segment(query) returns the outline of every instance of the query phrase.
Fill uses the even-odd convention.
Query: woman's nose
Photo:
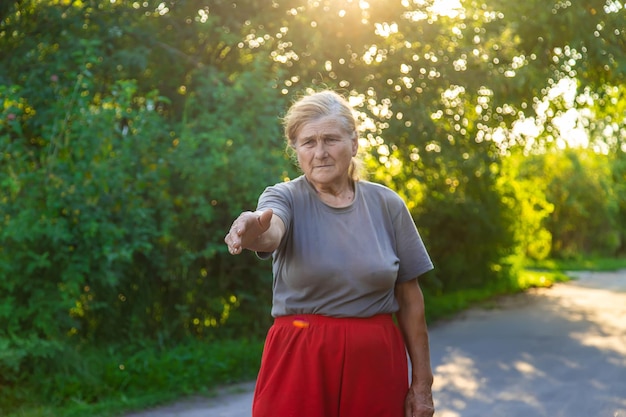
[[[316,145],[315,150],[315,157],[319,159],[325,158],[326,157],[328,153],[325,145],[323,141],[319,141]]]

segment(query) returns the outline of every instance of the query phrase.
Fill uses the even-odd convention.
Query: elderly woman
[[[434,414],[431,392],[432,378],[423,297],[417,277],[434,268],[404,201],[388,187],[358,179],[358,138],[356,122],[352,109],[343,97],[331,91],[321,91],[302,98],[291,106],[284,120],[286,138],[304,175],[293,180],[268,187],[259,198],[257,211],[240,213],[224,240],[232,255],[239,254],[245,249],[257,252],[258,256],[273,259],[273,301],[271,313],[275,321],[267,336],[253,402],[253,417],[426,417]],[[407,352],[411,363],[411,379],[408,374]]]

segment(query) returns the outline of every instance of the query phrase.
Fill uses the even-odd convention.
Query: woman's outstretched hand
[[[243,249],[250,249],[254,250],[254,244],[264,232],[268,230],[270,226],[273,213],[271,209],[260,212],[242,212],[233,223],[228,233],[225,237],[224,241],[227,245],[229,251],[232,255],[236,255],[242,253]]]

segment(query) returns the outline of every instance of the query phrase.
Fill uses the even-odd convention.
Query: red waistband
[[[302,314],[298,315],[291,315],[276,317],[274,320],[274,325],[281,326],[286,326],[307,327],[312,324],[319,325],[354,325],[363,324],[368,325],[393,323],[393,318],[391,314],[381,314],[370,317],[363,318],[353,317],[333,317],[316,314]]]

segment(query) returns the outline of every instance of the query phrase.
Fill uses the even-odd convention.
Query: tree
[[[223,325],[230,319],[240,324],[231,331],[263,331],[270,316],[260,314],[270,289],[268,264],[262,268],[254,257],[243,263],[224,255],[223,235],[235,213],[254,207],[256,197],[265,185],[289,175],[290,169],[281,150],[279,112],[284,103],[264,63],[236,48],[233,66],[225,72],[210,62],[188,65],[180,75],[166,78],[167,68],[155,74],[153,63],[162,57],[129,40],[112,21],[119,17],[130,34],[152,30],[157,9],[136,11],[131,3],[23,2],[2,23],[2,107],[0,145],[3,151],[1,195],[0,266],[2,297],[0,341],[4,353],[0,360],[1,384],[15,384],[23,378],[82,366],[75,353],[83,346],[112,345],[153,339],[163,347],[190,337],[210,338],[228,334]],[[162,78],[171,100],[155,88]],[[50,21],[49,32],[42,32],[36,21]],[[182,51],[159,45],[176,56]]]
[[[0,258],[1,318],[9,323],[0,333],[2,379],[10,382],[72,362],[63,355],[81,344],[117,343],[144,338],[165,344],[189,337],[218,337],[240,329],[260,330],[268,318],[261,313],[270,291],[268,267],[253,256],[236,261],[225,254],[221,239],[235,213],[252,207],[263,186],[297,175],[283,156],[279,118],[291,99],[309,88],[336,88],[351,98],[363,123],[361,140],[372,178],[396,189],[406,200],[438,267],[426,284],[436,291],[508,283],[512,255],[522,252],[544,257],[548,229],[553,247],[562,254],[596,247],[609,252],[621,243],[611,239],[591,240],[590,233],[567,235],[566,224],[589,220],[590,204],[603,202],[581,195],[569,200],[564,193],[591,186],[607,203],[600,205],[608,220],[594,225],[607,231],[616,215],[623,233],[624,197],[620,187],[613,193],[605,166],[585,152],[523,160],[534,152],[558,151],[556,119],[572,110],[588,112],[581,122],[596,146],[609,152],[615,183],[622,179],[625,39],[623,4],[617,0],[568,2],[463,1],[445,11],[437,0],[416,0],[399,2],[340,0],[300,1],[126,1],[20,0],[0,5],[0,144],[2,151],[0,194]],[[571,81],[577,89],[572,100],[551,97],[552,88]],[[519,134],[519,123],[532,119],[539,124],[537,136]],[[558,166],[571,175],[545,177],[538,167]],[[587,176],[585,167],[597,168],[598,177]]]

